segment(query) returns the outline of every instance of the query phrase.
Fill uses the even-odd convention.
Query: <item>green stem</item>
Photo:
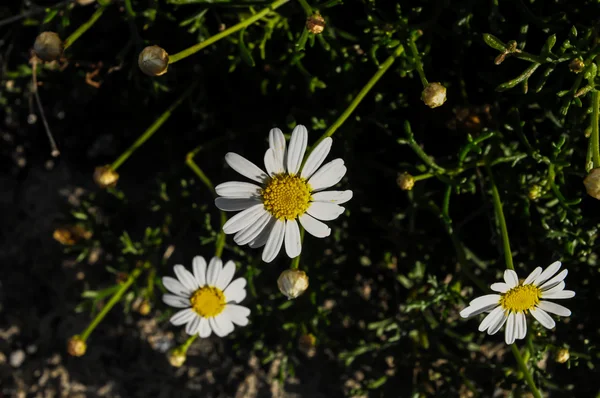
[[[68,48],[81,36],[89,29],[94,25],[97,20],[101,17],[105,10],[110,4],[111,0],[108,0],[105,4],[98,8],[92,15],[88,21],[83,24],[77,29],[69,36],[65,39],[64,44],[64,51]]]
[[[194,84],[186,90],[159,118],[155,120],[153,124],[145,130],[131,146],[113,162],[111,166],[114,171],[120,166],[141,146],[168,120],[173,112],[193,90],[197,84]]]
[[[593,167],[595,168],[600,167],[600,141],[599,136],[600,109],[599,111],[600,103],[600,92],[595,89],[592,93],[592,110],[591,123],[592,131],[591,135],[590,144],[592,148],[592,153]]]
[[[127,280],[122,284],[117,292],[113,295],[109,301],[96,316],[90,323],[86,329],[79,335],[84,342],[86,341],[89,336],[92,332],[103,319],[106,315],[114,306],[120,300],[123,295],[142,272],[144,268],[136,268],[129,276]]]
[[[513,354],[519,365],[524,375],[526,381],[532,393],[535,398],[543,398],[540,392],[537,388],[532,375],[527,366],[516,344],[512,344],[511,347]]]
[[[278,0],[254,15],[223,31],[217,34],[212,36],[206,40],[199,43],[173,55],[169,56],[169,64],[175,63],[183,59],[228,36],[252,24],[278,8],[288,2],[290,0]]]
[[[330,127],[326,131],[312,147],[309,153],[322,141],[326,138],[332,136],[336,131],[343,124],[374,86],[387,71],[398,57],[404,52],[404,47],[400,45],[395,49],[393,54],[387,58],[385,62],[380,65],[377,71],[355,97],[346,109]]]
[[[425,75],[420,55],[415,42],[414,38],[409,38],[408,41],[409,48],[413,57],[415,66],[418,73],[421,81],[424,88],[428,86],[428,81]]]
[[[297,257],[293,258],[290,267],[290,269],[298,269],[301,256],[301,254],[300,253]],[[304,237],[304,229],[301,225],[300,227],[300,231],[301,243],[302,244]]]
[[[305,11],[306,15],[309,17],[313,15],[313,11],[312,7],[308,4],[306,0],[298,0],[300,4]]]
[[[179,346],[178,351],[179,349],[182,354],[186,354],[188,352],[187,351],[191,345],[199,336],[200,335],[196,334],[187,338],[187,339],[183,344]]]
[[[514,266],[512,256],[506,222],[504,216],[503,207],[498,190],[492,174],[490,166],[486,162],[486,169],[489,176],[492,189],[492,193],[494,210],[496,215],[496,219],[500,227],[503,245],[506,268],[509,269],[514,270]]]
[[[136,14],[132,6],[131,0],[125,0],[124,2],[125,6],[125,10],[126,10],[128,15],[132,18],[135,18]]]

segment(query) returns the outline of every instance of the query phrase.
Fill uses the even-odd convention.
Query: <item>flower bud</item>
[[[119,178],[119,174],[115,171],[114,171],[110,165],[106,165],[104,166],[100,166],[95,169],[94,174],[94,180],[99,187],[102,188],[112,187],[116,186],[117,182]]]
[[[91,238],[93,234],[89,231],[82,227],[78,225],[68,226],[57,228],[53,233],[53,238],[60,243],[68,246],[76,244],[79,241],[83,239],[87,240]]]
[[[568,361],[570,357],[570,353],[568,348],[562,348],[558,350],[555,356],[555,361],[559,363],[564,363]]]
[[[534,201],[540,198],[543,193],[543,190],[541,186],[537,184],[533,184],[529,187],[528,194],[529,199]]]
[[[186,359],[186,355],[185,351],[184,351],[179,348],[175,348],[169,352],[168,359],[170,363],[173,367],[180,367],[185,363]]]
[[[140,54],[138,60],[138,64],[143,73],[149,76],[159,76],[164,74],[167,72],[169,61],[168,53],[161,47],[154,45],[145,47]]]
[[[397,183],[398,185],[402,190],[409,191],[414,187],[415,181],[414,177],[410,174],[406,172],[403,172],[398,175],[397,179]]]
[[[46,31],[38,35],[34,43],[34,51],[37,57],[46,62],[49,62],[57,60],[63,55],[64,45],[58,34],[54,32]]]
[[[441,83],[435,82],[433,83],[429,83],[422,92],[421,98],[424,103],[431,108],[435,108],[443,105],[446,100],[446,89]]]
[[[149,314],[151,310],[151,306],[150,302],[146,299],[144,299],[141,303],[138,309],[138,313],[143,316],[147,315]]]
[[[579,73],[583,71],[585,67],[585,63],[580,59],[578,58],[574,58],[569,64],[569,68],[572,72],[577,73]]]
[[[303,353],[309,358],[315,357],[316,351],[316,338],[313,334],[305,334],[301,335],[298,341],[298,349]]]
[[[324,31],[326,24],[326,22],[324,18],[319,14],[313,14],[312,16],[308,17],[306,23],[306,27],[309,32],[313,34],[320,34]]]
[[[77,4],[82,6],[89,5],[95,2],[97,0],[76,0],[76,2]]]
[[[69,355],[79,357],[84,355],[86,351],[87,347],[86,343],[79,335],[75,335],[70,338],[68,342],[67,349]]]
[[[290,299],[294,299],[301,295],[308,287],[309,283],[309,279],[305,272],[295,269],[289,269],[282,272],[277,281],[278,286],[281,293]]]
[[[589,173],[583,182],[585,187],[588,194],[596,199],[600,200],[600,168],[593,168]]]

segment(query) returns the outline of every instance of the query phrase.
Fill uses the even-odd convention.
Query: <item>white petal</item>
[[[301,177],[306,179],[310,178],[319,167],[320,167],[327,156],[331,148],[332,144],[332,137],[327,137],[317,145],[308,157],[302,169]]]
[[[198,283],[199,287],[203,287],[206,283],[206,275],[207,265],[205,259],[201,256],[195,256],[193,259],[193,272],[194,276]]]
[[[543,298],[547,298],[548,296],[553,294],[564,290],[565,288],[565,283],[562,281],[552,287],[552,288],[545,290],[542,289],[541,297]]]
[[[331,230],[327,225],[305,213],[300,216],[299,220],[301,224],[307,232],[314,236],[318,238],[323,238],[329,236],[331,232]]]
[[[207,318],[201,318],[200,323],[198,330],[199,337],[204,338],[205,338],[209,337],[212,331]]]
[[[480,324],[478,328],[478,330],[482,332],[486,330],[491,326],[496,323],[499,319],[499,318],[503,316],[503,311],[502,307],[499,306],[496,308],[487,315]]]
[[[245,210],[257,204],[261,203],[260,199],[256,197],[254,198],[233,198],[219,197],[215,199],[215,204],[217,208],[223,211],[240,211]]]
[[[199,286],[197,281],[191,273],[182,265],[174,265],[174,271],[181,284],[191,292],[195,291]]]
[[[516,314],[517,332],[516,339],[524,339],[526,335],[527,330],[527,326],[525,314],[523,312],[519,312]]]
[[[199,316],[190,308],[186,308],[188,309],[181,310],[174,314],[170,319],[170,321],[173,325],[178,326],[185,324],[191,321],[193,318]]]
[[[325,189],[335,185],[342,179],[346,172],[346,168],[342,159],[336,159],[324,165],[316,172],[313,175],[308,182],[313,191],[317,191]]]
[[[547,299],[567,299],[571,298],[575,296],[575,292],[570,290],[563,290],[561,291],[554,292],[551,294],[547,294],[545,291],[542,295],[542,298]]]
[[[240,277],[235,280],[225,289],[223,293],[225,297],[225,301],[228,303],[234,301],[232,302],[240,303],[246,296],[246,292],[245,287],[247,283],[244,277]]]
[[[534,279],[533,284],[537,286],[539,286],[554,275],[560,268],[561,267],[561,263],[560,261],[556,261],[547,267],[539,276]]]
[[[272,152],[274,168],[272,168],[273,174],[282,173],[286,171],[284,166],[286,158],[286,141],[284,136],[281,130],[276,128],[270,130],[269,135],[269,145]]]
[[[218,257],[215,256],[210,260],[206,277],[206,282],[208,286],[215,286],[218,280],[220,274],[222,270],[222,260]]]
[[[539,285],[539,288],[544,291],[551,289],[565,279],[568,273],[568,269],[565,269],[552,278],[545,282],[541,285]]]
[[[269,222],[273,217],[270,213],[266,212],[262,215],[261,215],[257,221],[249,226],[242,230],[237,232],[234,236],[234,242],[241,246],[247,244],[257,238]]]
[[[306,128],[302,125],[297,125],[293,130],[290,140],[289,146],[287,154],[287,169],[288,173],[293,175],[297,174],[300,169],[303,160],[307,145],[308,137],[308,133]]]
[[[225,308],[223,312],[226,314],[233,323],[239,326],[246,326],[248,323],[248,317],[251,313],[249,309],[245,307],[233,304],[228,304]]]
[[[168,305],[177,308],[186,308],[190,307],[190,303],[189,299],[183,297],[170,294],[164,294],[162,298],[163,302]]]
[[[229,198],[254,198],[260,196],[261,188],[260,186],[251,183],[234,181],[222,183],[215,188],[217,195]]]
[[[525,280],[522,285],[526,285],[532,283],[542,272],[542,268],[540,267],[536,267]]]
[[[538,308],[534,308],[530,310],[530,312],[535,319],[542,325],[548,329],[553,329],[555,326],[555,322],[550,315],[543,310]]]
[[[499,331],[507,320],[507,316],[505,312],[503,311],[501,316],[489,327],[488,332],[489,335],[493,335]]]
[[[261,247],[265,245],[275,224],[277,221],[276,217],[271,217],[268,223],[267,224],[255,239],[248,244],[252,248],[257,248]]]
[[[230,152],[225,155],[225,160],[229,166],[240,174],[248,178],[257,182],[261,183],[267,178],[268,178],[267,174],[254,164],[245,158],[233,152]]]
[[[185,330],[188,335],[193,335],[197,333],[199,328],[200,324],[201,317],[197,316],[195,316],[192,320],[192,321],[187,324]]]
[[[221,272],[215,285],[218,288],[222,290],[228,286],[232,280],[236,270],[236,267],[234,262],[230,260],[224,266]]]
[[[567,317],[571,315],[571,311],[567,308],[561,305],[549,301],[545,301],[541,300],[537,305],[537,307],[546,311],[547,312],[555,314],[560,316]]]
[[[222,312],[222,313],[213,318],[209,318],[209,323],[212,329],[216,335],[220,337],[224,337],[233,332],[234,328],[233,324],[227,315]]]
[[[504,273],[504,279],[507,285],[511,288],[515,287],[517,286],[519,282],[518,277],[515,271],[507,269]]]
[[[339,217],[344,211],[344,207],[332,203],[318,202],[311,202],[306,212],[318,220],[326,221],[333,220]]]
[[[188,289],[181,284],[177,279],[167,276],[162,278],[162,282],[165,288],[176,295],[189,297],[191,293],[190,289]]]
[[[232,217],[225,223],[223,227],[223,231],[227,234],[232,234],[237,232],[247,227],[258,220],[259,217],[263,215],[266,211],[263,204],[261,203],[249,208],[237,214]]]
[[[491,290],[502,293],[504,293],[510,290],[510,286],[508,284],[500,282],[496,283],[495,283],[490,286]]]
[[[282,220],[277,220],[274,225],[270,233],[262,253],[262,259],[264,262],[269,263],[276,257],[280,250],[283,243],[285,232],[285,222]]]
[[[269,148],[265,153],[264,158],[264,162],[267,173],[271,176],[273,176],[277,174],[283,173],[285,171],[280,171],[280,167],[273,149]],[[282,166],[281,166],[282,169],[284,167]]]
[[[287,220],[285,227],[285,247],[287,255],[291,258],[294,258],[301,254],[302,245],[298,223],[294,220]]]
[[[517,332],[516,328],[515,313],[511,312],[508,316],[508,318],[505,330],[505,340],[506,344],[510,345],[514,343],[516,336]]]
[[[325,202],[329,203],[342,204],[348,202],[353,196],[353,192],[350,190],[343,191],[326,191],[314,193],[312,196],[314,202]]]
[[[490,294],[479,297],[475,299],[470,302],[468,307],[464,308],[460,313],[461,317],[466,318],[485,312],[492,309],[499,305],[500,295],[494,294]]]

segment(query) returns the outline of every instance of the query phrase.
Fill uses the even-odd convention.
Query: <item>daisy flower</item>
[[[247,326],[250,313],[248,308],[235,304],[241,302],[246,296],[246,280],[240,277],[232,281],[236,268],[233,261],[229,261],[223,266],[222,260],[217,257],[213,257],[208,265],[203,257],[197,255],[193,260],[193,273],[189,272],[183,265],[174,265],[174,271],[177,279],[167,276],[162,278],[163,286],[173,294],[163,294],[163,302],[170,306],[181,309],[170,318],[170,322],[174,325],[186,325],[186,332],[190,335],[196,334],[204,338],[209,336],[213,331],[218,337],[223,337],[234,331],[234,324],[241,326]]]
[[[569,272],[565,269],[556,275],[562,264],[558,261],[553,263],[544,270],[538,266],[524,281],[520,281],[515,270],[504,270],[504,282],[495,283],[490,286],[492,290],[501,293],[481,296],[471,301],[468,306],[459,313],[465,319],[486,312],[490,312],[479,325],[479,331],[486,331],[490,335],[496,334],[506,322],[505,335],[505,342],[510,345],[517,339],[525,338],[527,330],[526,314],[530,313],[536,320],[546,328],[551,329],[555,327],[555,322],[548,313],[566,317],[571,316],[571,311],[563,306],[546,300],[549,299],[567,299],[575,296],[575,291],[565,290],[564,280]]]
[[[287,255],[291,258],[297,257],[302,250],[299,222],[306,231],[315,237],[322,238],[329,236],[331,229],[322,222],[336,219],[345,209],[340,205],[352,199],[352,191],[324,191],[340,182],[346,172],[343,159],[336,159],[322,165],[332,146],[332,139],[329,137],[320,142],[304,160],[309,135],[305,126],[299,125],[294,128],[288,148],[283,133],[277,127],[269,131],[269,147],[264,156],[265,172],[247,159],[235,153],[227,153],[225,159],[231,168],[258,184],[234,181],[222,183],[215,188],[219,197],[215,202],[216,206],[223,211],[241,211],[226,222],[222,230],[227,234],[234,234],[234,241],[239,245],[249,244],[252,248],[264,247],[262,255],[263,262],[272,262],[284,244]]]

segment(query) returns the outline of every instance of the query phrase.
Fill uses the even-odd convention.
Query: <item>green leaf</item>
[[[58,9],[52,9],[54,10],[49,10],[43,20],[42,24],[46,24],[53,20],[58,14]]]
[[[483,39],[486,44],[491,47],[497,50],[502,52],[506,51],[507,47],[507,45],[499,39],[496,37],[490,34],[486,33],[483,34]]]
[[[242,60],[247,64],[252,67],[253,67],[255,66],[255,62],[248,47],[245,45],[244,38],[245,29],[244,29],[240,31],[239,37],[239,41],[240,55]]]

